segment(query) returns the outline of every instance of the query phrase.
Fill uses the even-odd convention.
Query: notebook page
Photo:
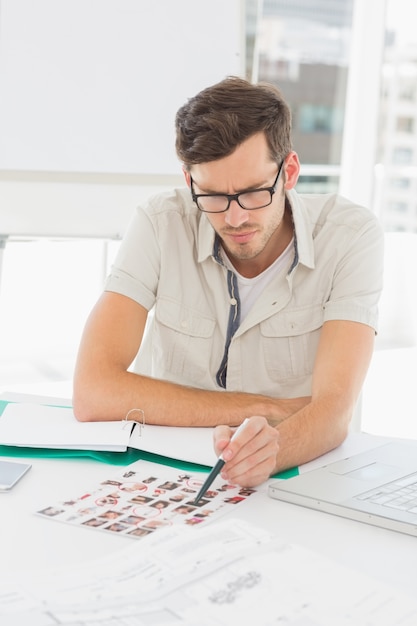
[[[65,407],[57,407],[26,403],[10,403],[4,410],[0,418],[0,444],[5,445],[40,448],[71,449],[106,451],[126,451],[134,423],[121,421],[99,422],[79,422],[75,417],[72,409]]]

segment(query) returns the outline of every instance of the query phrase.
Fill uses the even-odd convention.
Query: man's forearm
[[[343,398],[339,397],[322,398],[311,402],[281,422],[277,427],[279,434],[279,452],[277,456],[276,472],[280,471],[306,463],[320,456],[333,449],[342,443],[348,434],[353,407],[344,405]]]
[[[146,422],[153,424],[179,426],[213,426],[224,424],[233,426],[241,423],[245,418],[254,415],[264,415],[272,425],[278,424],[307,404],[310,398],[279,399],[261,395],[242,392],[211,391],[188,387],[139,375],[129,372],[122,372],[116,376],[87,378],[80,375],[75,377],[73,402],[75,415],[80,421],[94,421],[123,419],[131,408],[139,408],[144,411]]]

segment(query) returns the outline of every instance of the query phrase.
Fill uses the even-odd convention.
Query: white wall
[[[244,2],[237,0],[151,0],[0,0],[0,234],[52,234],[94,236],[120,236],[132,208],[141,197],[172,184],[172,177],[180,179],[180,167],[174,151],[174,118],[178,107],[202,88],[232,74],[242,75],[244,70],[243,25]]]

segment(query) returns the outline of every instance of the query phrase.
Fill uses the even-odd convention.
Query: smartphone
[[[11,489],[28,471],[31,467],[31,464],[17,462],[7,461],[0,461],[0,491],[6,491]]]

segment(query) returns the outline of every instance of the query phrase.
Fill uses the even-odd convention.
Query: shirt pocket
[[[209,371],[215,326],[215,320],[190,307],[186,306],[182,303],[166,298],[157,299],[155,310],[155,330],[156,336],[153,342],[153,351],[155,370],[157,376],[172,374],[175,380],[190,384],[195,384],[206,378]]]
[[[324,310],[321,304],[282,312],[262,322],[260,327],[262,348],[266,369],[271,379],[278,382],[284,379],[298,379],[312,374],[322,326],[324,321]]]

